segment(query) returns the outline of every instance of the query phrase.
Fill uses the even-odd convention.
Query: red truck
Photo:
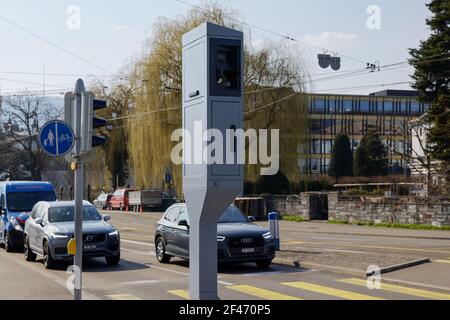
[[[109,205],[109,209],[111,210],[118,209],[122,211],[128,208],[129,202],[129,193],[135,190],[131,189],[119,189],[114,192],[113,196],[110,200]]]

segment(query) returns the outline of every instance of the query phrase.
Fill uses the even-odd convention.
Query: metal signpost
[[[82,260],[83,238],[83,217],[82,207],[84,191],[84,162],[89,161],[94,154],[91,150],[95,147],[101,146],[106,143],[106,138],[94,135],[94,130],[98,128],[105,127],[107,123],[105,119],[95,117],[95,111],[103,109],[107,107],[107,102],[104,100],[95,99],[95,95],[91,92],[86,92],[83,80],[78,79],[75,86],[74,92],[67,92],[65,95],[64,109],[65,121],[57,120],[49,121],[40,129],[38,140],[41,147],[49,156],[64,156],[67,161],[71,163],[71,167],[74,171],[75,189],[75,232],[74,239],[71,239],[68,244],[68,253],[74,255],[74,271],[75,275],[74,292],[74,300],[82,300]]]
[[[243,141],[236,142],[234,138],[229,136],[230,130],[243,129],[243,36],[242,32],[209,23],[205,23],[183,35],[183,128],[193,138],[188,141],[187,136],[183,136],[183,191],[185,196],[190,222],[190,243],[189,247],[190,265],[190,298],[194,300],[218,300],[217,289],[217,221],[231,203],[243,190],[243,165],[238,163],[236,150],[243,150]],[[213,157],[209,154],[207,161],[203,160],[203,152],[212,141],[203,141],[203,132],[209,129],[216,129],[231,145],[233,161],[210,161]],[[225,143],[222,152],[225,157],[231,146]],[[201,128],[200,133],[198,127],[200,123]]]
[[[72,163],[72,168],[74,172],[75,192],[74,196],[75,200],[75,233],[74,238],[75,243],[69,243],[70,251],[74,252],[74,271],[75,275],[74,300],[82,300],[82,264],[83,236],[82,207],[84,191],[84,162],[91,158],[92,154],[92,148],[105,144],[106,140],[104,137],[98,137],[94,135],[94,129],[101,127],[106,125],[106,120],[94,117],[95,110],[106,108],[106,101],[94,99],[94,94],[86,91],[83,80],[78,79],[75,86],[74,92],[67,92],[65,95],[65,121],[70,124],[74,130],[75,139],[75,146],[70,154],[66,155],[66,160]]]

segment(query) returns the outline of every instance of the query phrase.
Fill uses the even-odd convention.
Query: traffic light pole
[[[82,211],[84,187],[84,171],[83,162],[81,158],[82,136],[82,97],[85,90],[83,80],[79,79],[76,84],[74,92],[75,96],[75,131],[74,129],[75,137],[75,171],[74,175],[75,189],[75,210],[74,214],[75,218],[75,234],[74,234],[76,241],[76,253],[74,257],[74,270],[75,274],[74,285],[74,300],[82,300],[82,257],[83,241],[82,237],[83,231]]]
[[[84,171],[83,162],[79,159],[76,160],[75,181],[75,229],[76,249],[76,254],[74,257],[75,275],[74,300],[82,300],[82,249],[83,244],[82,237],[82,209],[84,178]]]
[[[64,106],[65,120],[72,128],[75,142],[75,146],[70,154],[66,154],[66,160],[72,163],[72,169],[74,172],[75,192],[75,207],[74,218],[75,226],[74,239],[69,242],[68,248],[68,252],[74,255],[74,300],[82,300],[82,263],[83,241],[83,209],[84,187],[84,164],[90,161],[95,154],[91,152],[93,148],[101,146],[106,143],[106,138],[101,136],[93,135],[95,129],[106,126],[107,120],[95,116],[95,111],[103,109],[107,107],[107,103],[105,100],[95,99],[95,95],[91,92],[86,91],[83,80],[78,78],[73,92],[67,92],[64,99],[65,101]]]

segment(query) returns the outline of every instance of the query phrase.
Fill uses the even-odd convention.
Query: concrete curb
[[[275,258],[272,263],[294,267],[298,268],[317,269],[323,271],[333,272],[334,273],[351,275],[352,276],[356,276],[360,277],[365,276],[365,272],[360,270],[337,267],[326,265],[311,263],[300,263],[300,261],[296,260],[285,259],[279,258]]]
[[[353,276],[364,277],[364,278],[369,276],[372,274],[367,274],[366,271],[360,270],[341,267],[337,267],[333,266],[306,262],[307,263],[302,263],[297,260],[286,259],[280,258],[275,258],[272,263],[290,266],[299,268],[318,269],[318,270],[332,272],[340,274],[345,274]],[[421,259],[410,261],[403,263],[391,266],[384,267],[379,271],[383,274],[391,272],[426,263],[430,262],[429,258]]]
[[[363,236],[384,237],[399,238],[416,239],[439,240],[445,240],[450,241],[450,237],[424,236],[407,235],[403,235],[381,234],[377,234],[357,232],[335,232],[329,231],[331,232],[323,231],[308,231],[302,230],[300,231],[304,233],[323,234],[331,234],[340,235],[353,236],[351,235],[359,236]],[[300,230],[286,229],[281,229],[280,227],[280,232],[285,231],[293,232],[297,232]],[[440,232],[444,232],[442,231],[437,231]]]
[[[419,259],[403,263],[395,265],[384,267],[380,269],[381,274],[383,274],[399,270],[415,266],[426,263],[430,263],[431,262],[429,258],[425,258],[423,259]],[[373,275],[373,273],[368,273],[365,275],[369,276]]]

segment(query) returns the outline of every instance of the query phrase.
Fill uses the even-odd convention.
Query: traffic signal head
[[[91,148],[102,146],[106,144],[106,138],[95,134],[95,129],[106,127],[107,123],[106,119],[100,118],[95,116],[95,112],[99,110],[105,109],[107,106],[107,101],[105,100],[95,99],[95,95],[91,92],[87,92],[83,94],[82,101],[82,136],[81,134],[82,141],[82,152],[87,153],[93,149]]]

